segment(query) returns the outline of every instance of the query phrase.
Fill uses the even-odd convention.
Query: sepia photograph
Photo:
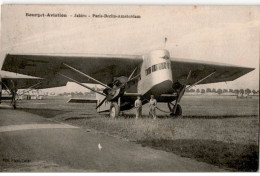
[[[24,172],[258,172],[259,168],[259,69],[260,47],[260,6],[156,5],[56,5],[2,4],[1,9],[0,92],[0,169],[1,173]]]

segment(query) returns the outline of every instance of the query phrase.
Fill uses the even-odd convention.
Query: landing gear
[[[113,102],[111,103],[110,112],[110,117],[113,118],[118,118],[119,114],[120,114],[120,110],[119,106],[117,102]]]
[[[180,105],[178,103],[177,105],[176,112],[174,113],[169,114],[172,116],[182,116],[182,109]]]
[[[170,103],[168,103],[168,107],[170,111],[171,111],[170,116],[174,117],[178,116],[182,116],[182,109],[180,104],[177,104],[176,110],[174,114],[174,104]]]
[[[11,103],[14,110],[15,108],[16,110],[16,100]]]
[[[16,110],[16,102],[17,100],[16,99],[17,89],[13,89],[15,90],[11,90],[12,98],[11,104],[14,110],[15,108]]]

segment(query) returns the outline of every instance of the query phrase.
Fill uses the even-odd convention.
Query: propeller
[[[133,77],[134,74],[137,69],[137,67],[136,67],[128,78],[127,81],[118,86],[111,88],[113,89],[107,90],[105,88],[106,95],[104,99],[97,105],[96,109],[97,109],[101,106],[102,106],[103,103],[108,100],[109,101],[110,101],[119,97],[123,95],[125,91],[124,89],[125,89],[126,84],[130,82],[135,79],[136,79],[141,75],[139,74]],[[117,84],[117,82],[115,82],[114,81],[113,86]],[[116,81],[118,81],[117,79]]]
[[[105,87],[103,93],[96,91],[85,85],[67,76],[60,73],[57,73],[60,75],[78,84],[95,92],[104,96],[106,97],[98,104],[96,108],[99,108],[106,100],[110,101],[115,99],[123,95],[124,93],[125,85],[129,82],[139,77],[141,75],[138,75],[134,77],[133,76],[137,69],[137,67],[135,68],[127,80],[123,83],[122,83],[118,80],[114,81],[112,84],[112,86],[108,85],[105,84],[84,73],[73,67],[65,63],[63,63],[63,65],[76,72],[101,85]]]

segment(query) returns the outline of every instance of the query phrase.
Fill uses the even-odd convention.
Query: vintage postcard
[[[259,167],[259,78],[260,10],[259,6],[183,6],[159,5],[155,6],[133,5],[5,5],[1,9],[0,99],[0,172],[231,172],[256,172]]]

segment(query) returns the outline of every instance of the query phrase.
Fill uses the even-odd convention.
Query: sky
[[[259,89],[259,48],[260,26],[260,6],[141,6],[70,6],[66,5],[62,6],[9,6],[5,5],[2,10],[2,22],[1,26],[2,38],[0,60],[0,65],[4,58],[6,53],[80,53],[115,54],[145,54],[151,50],[164,48],[164,38],[167,37],[166,49],[170,52],[172,58],[184,58],[218,62],[256,68],[254,71],[232,82],[212,84],[195,87],[202,88],[228,88],[238,89],[242,88]],[[91,15],[94,14],[119,14],[140,15],[141,19],[73,18],[46,18],[26,17],[25,13],[64,13],[74,16],[75,13]],[[83,91],[85,89],[70,83],[64,90],[77,91]]]

